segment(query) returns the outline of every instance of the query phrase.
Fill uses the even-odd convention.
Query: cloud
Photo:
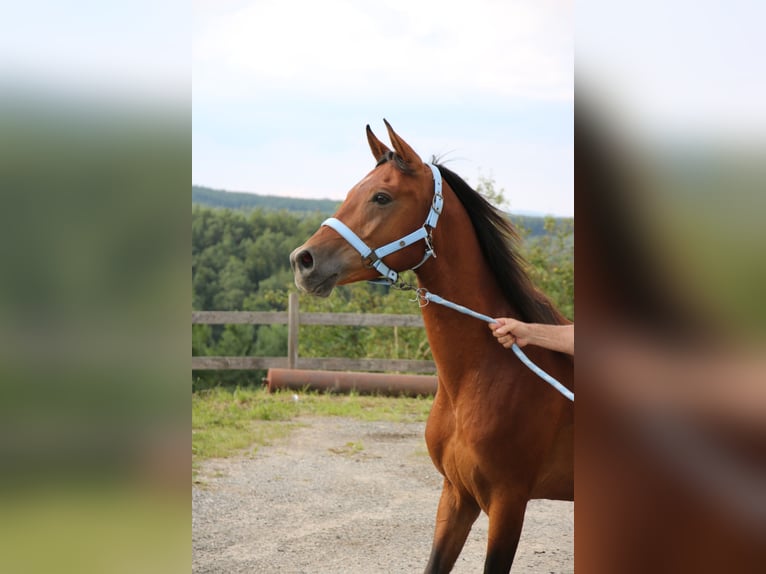
[[[451,98],[470,92],[503,97],[513,96],[559,100],[572,100],[573,35],[572,1],[512,2],[484,0],[450,5],[449,9],[434,0],[419,1],[387,0],[373,3],[344,0],[309,1],[297,0],[270,0],[249,3],[206,20],[194,45],[195,84],[212,94],[222,95],[216,86],[240,97],[262,96],[273,92],[308,91],[319,97]]]

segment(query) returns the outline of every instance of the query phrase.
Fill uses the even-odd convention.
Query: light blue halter
[[[422,260],[410,270],[416,270],[431,257],[436,257],[433,247],[431,233],[436,227],[443,208],[442,179],[441,174],[437,166],[427,163],[433,174],[434,184],[434,195],[428,215],[423,225],[415,231],[397,240],[375,249],[371,248],[352,231],[345,223],[333,217],[327,219],[321,224],[335,230],[355,249],[359,252],[366,264],[376,269],[382,276],[374,282],[396,285],[399,280],[399,272],[393,270],[382,261],[384,257],[403,249],[421,240],[425,241],[426,249]],[[411,288],[416,292],[418,301],[425,307],[430,301],[492,324],[497,322],[492,318],[445,299],[422,288]],[[574,394],[557,380],[541,369],[527,357],[515,342],[511,349],[527,367],[571,401],[574,401]]]
[[[431,231],[436,228],[443,206],[442,183],[441,175],[437,167],[432,164],[426,164],[432,169],[434,180],[434,195],[428,215],[423,225],[415,231],[397,240],[375,249],[369,247],[343,222],[333,217],[327,219],[321,224],[335,230],[360,253],[367,265],[377,269],[385,283],[395,284],[398,280],[400,274],[386,265],[381,259],[421,240],[425,240],[426,248],[423,259],[415,266],[410,269],[415,270],[425,263],[431,256],[436,257],[431,241]]]

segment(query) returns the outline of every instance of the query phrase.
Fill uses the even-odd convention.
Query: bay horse
[[[449,573],[458,557],[473,524],[482,510],[488,515],[488,537],[484,573],[509,573],[520,537],[526,507],[529,499],[573,500],[573,404],[541,380],[495,340],[485,323],[440,305],[428,304],[421,311],[437,370],[438,386],[424,435],[433,464],[444,477],[427,573]],[[513,317],[528,322],[563,324],[568,322],[532,284],[516,249],[518,236],[507,218],[457,175],[444,166],[424,163],[411,147],[385,122],[393,150],[382,144],[367,125],[367,139],[377,166],[352,188],[333,218],[327,219],[313,236],[291,253],[290,260],[299,290],[326,298],[336,285],[380,278],[395,284],[400,270],[415,269],[419,293],[426,290],[492,317]],[[535,363],[572,390],[573,386],[573,357],[528,345],[525,350]]]

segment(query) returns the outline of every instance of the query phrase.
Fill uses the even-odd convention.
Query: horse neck
[[[429,261],[418,275],[418,286],[446,299],[492,317],[503,297],[494,275],[487,264],[479,247],[470,241],[461,240],[451,248],[436,248],[437,257]],[[455,314],[469,324],[482,324],[482,322],[472,317],[450,310],[447,316]],[[430,305],[424,308],[424,312],[446,309],[438,305],[431,308]]]
[[[445,209],[434,235],[434,246],[437,257],[429,260],[417,273],[419,286],[446,299],[492,317],[517,317],[515,309],[507,302],[493,273],[483,255],[471,223],[458,199],[451,194],[446,200],[450,203]],[[460,380],[462,373],[484,368],[489,354],[504,350],[500,345],[496,344],[485,322],[454,310],[434,303],[430,303],[422,309],[425,325],[432,351],[442,379]]]

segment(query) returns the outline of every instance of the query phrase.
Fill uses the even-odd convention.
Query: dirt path
[[[200,476],[206,485],[193,488],[193,573],[276,573],[285,574],[398,573],[423,572],[429,552],[442,479],[426,454],[423,423],[372,423],[336,418],[301,419],[302,426],[277,445],[262,448],[254,455],[206,462]],[[513,572],[544,573],[573,573],[573,503],[533,500],[529,505]],[[487,531],[486,517],[482,514],[472,531],[453,572],[474,573],[482,570]]]

